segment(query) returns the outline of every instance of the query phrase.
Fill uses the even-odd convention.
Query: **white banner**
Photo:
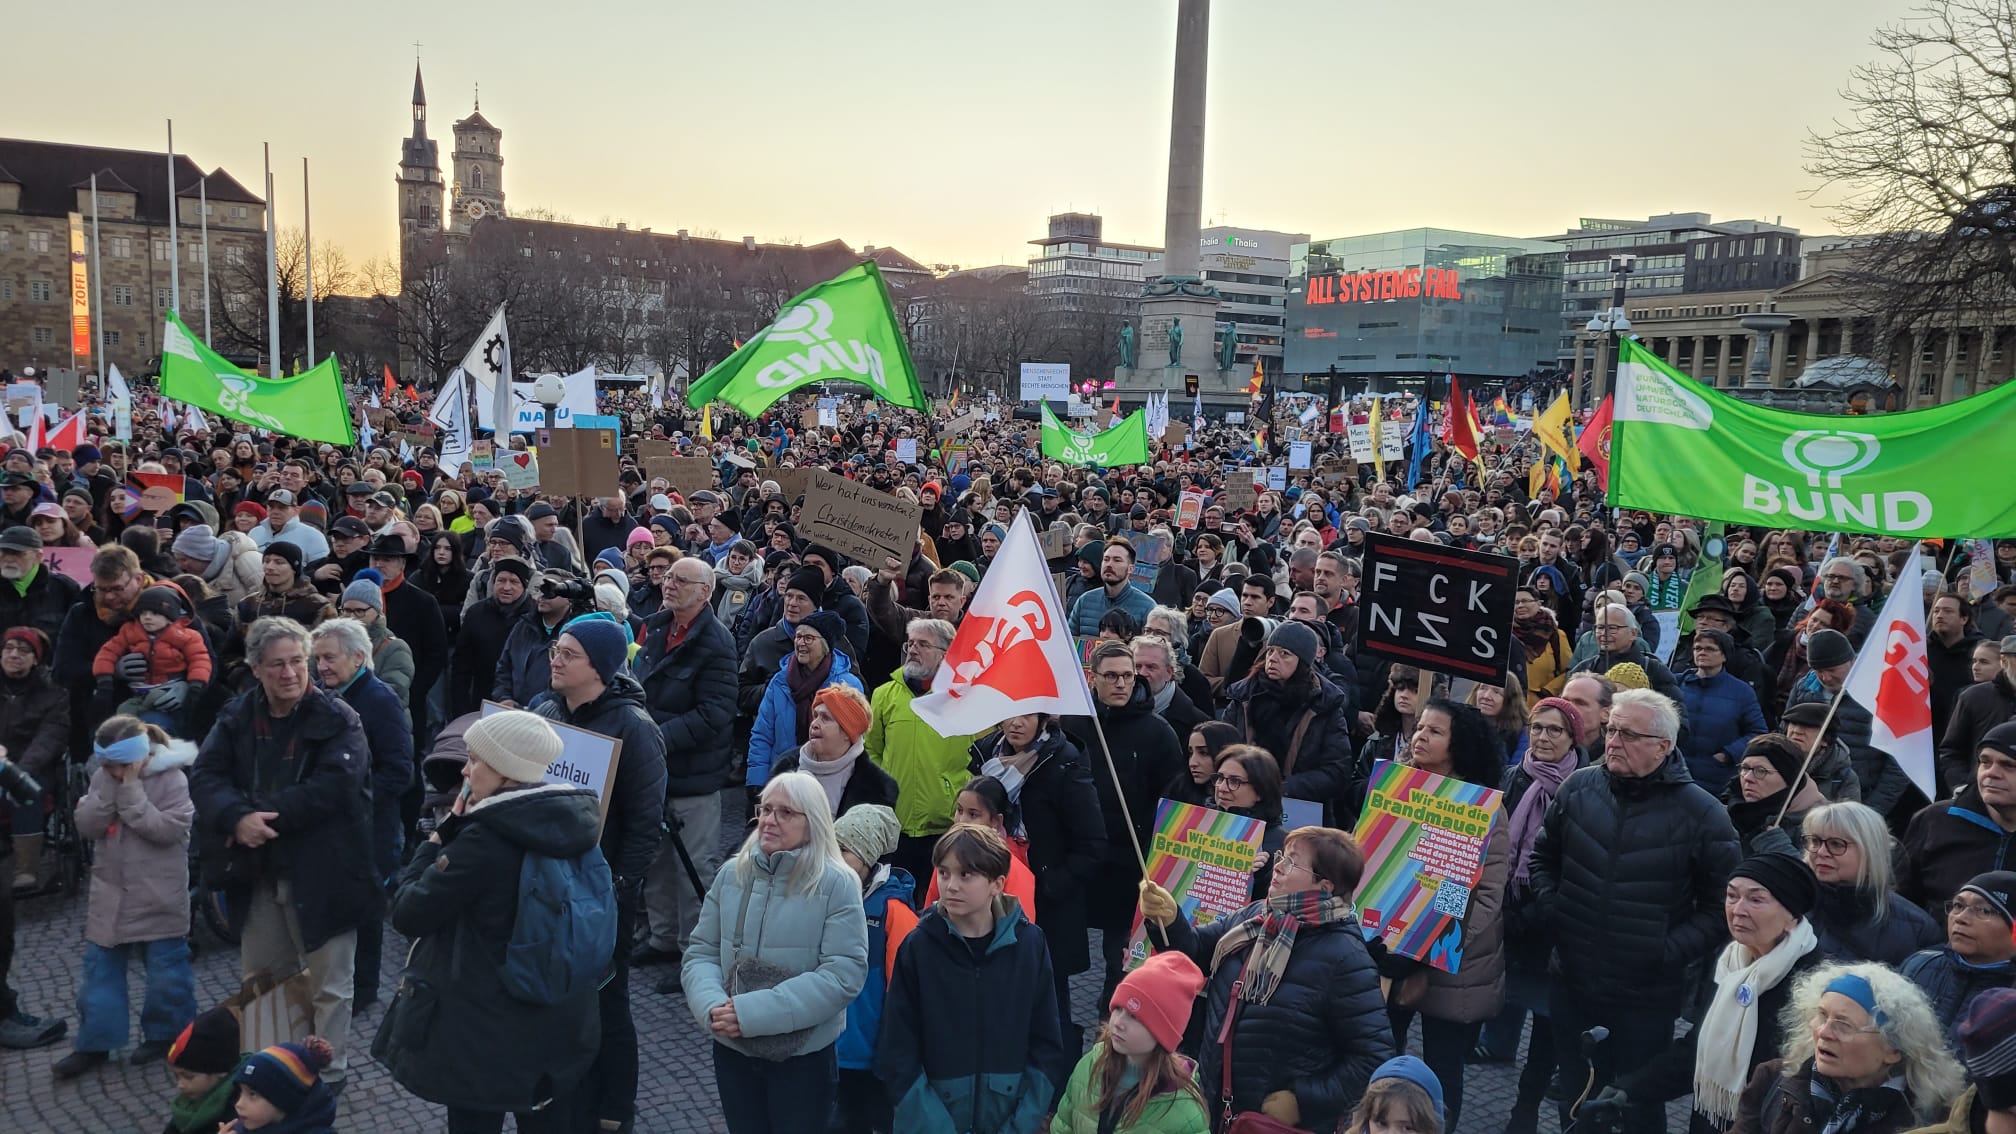
[[[1070,367],[1068,363],[1020,363],[1020,400],[1027,402],[1043,400],[1061,400],[1069,394],[1070,382]]]

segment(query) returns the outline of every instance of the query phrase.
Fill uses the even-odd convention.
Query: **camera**
[[[563,580],[548,577],[541,580],[539,590],[541,598],[549,600],[561,597],[567,598],[572,605],[592,605],[594,598],[593,590],[588,584],[578,579],[571,578]]]

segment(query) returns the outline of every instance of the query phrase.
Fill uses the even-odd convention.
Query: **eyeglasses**
[[[1249,786],[1251,781],[1247,779],[1220,774],[1213,777],[1213,784],[1237,790]]]
[[[17,641],[9,641],[0,646],[0,653],[17,653],[32,656],[37,652],[25,643]]]
[[[806,817],[804,812],[780,804],[760,804],[757,809],[758,814],[763,817],[776,819],[780,822],[785,822]]]
[[[1659,739],[1655,734],[1645,733],[1610,725],[1605,727],[1604,734],[1608,739],[1615,741],[1635,742],[1654,739]]]
[[[1845,1042],[1860,1034],[1880,1033],[1880,1027],[1873,1023],[1858,1026],[1841,1019],[1828,1016],[1822,1009],[1816,1009],[1808,1019],[1809,1027],[1818,1036],[1823,1036],[1838,1042]]]
[[[646,572],[648,577],[653,578],[660,578],[666,575],[670,570],[670,566],[661,565],[647,567]]]
[[[360,618],[373,612],[374,608],[361,604],[359,605],[345,605],[342,609],[342,614]]]
[[[1943,903],[1943,910],[1949,916],[1962,915],[1971,920],[1982,920],[2002,917],[1999,911],[1987,904],[1956,899]]]
[[[1804,847],[1809,853],[1822,851],[1830,857],[1841,857],[1854,845],[1848,839],[1836,837],[1825,837],[1808,835],[1803,838]]]
[[[259,668],[268,672],[280,673],[292,670],[306,670],[308,666],[308,659],[304,657],[298,657],[287,659],[261,662]]]
[[[1629,629],[1627,626],[1620,624],[1604,624],[1598,623],[1594,628],[1597,633],[1602,633],[1618,631]]]
[[[551,660],[555,662],[571,663],[581,659],[585,656],[582,651],[564,648],[560,644],[556,643],[548,647],[548,653]]]
[[[1537,736],[1566,737],[1570,735],[1570,730],[1565,726],[1545,724],[1534,724],[1529,726],[1530,735]]]
[[[1308,867],[1290,855],[1282,854],[1277,859],[1276,873],[1285,873],[1292,870],[1307,873],[1312,873]]]
[[[1134,671],[1112,671],[1108,672],[1099,672],[1094,675],[1097,679],[1116,683],[1135,680],[1136,675]]]
[[[1743,764],[1737,768],[1737,773],[1740,777],[1752,779],[1760,779],[1775,773],[1775,768],[1768,764],[1759,765]]]

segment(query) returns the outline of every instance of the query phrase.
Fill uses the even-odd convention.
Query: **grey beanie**
[[[379,584],[382,579],[375,570],[368,568],[360,571],[353,581],[346,587],[341,596],[342,603],[357,601],[370,606],[382,614],[384,610],[384,602],[382,590]]]
[[[172,546],[174,553],[208,564],[215,564],[224,545],[208,524],[197,524],[182,531],[174,540]]]
[[[1266,640],[1266,646],[1280,648],[1294,655],[1304,667],[1314,666],[1319,645],[1316,634],[1308,627],[1291,619],[1278,624]]]

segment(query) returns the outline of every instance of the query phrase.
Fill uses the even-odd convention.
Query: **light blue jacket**
[[[740,875],[737,856],[722,865],[709,888],[681,966],[681,982],[689,1009],[706,1034],[743,1054],[755,1054],[737,1040],[719,1037],[708,1028],[709,1012],[729,1000],[725,977],[739,958],[758,958],[794,974],[770,989],[742,993],[734,998],[737,1022],[744,1036],[759,1037],[811,1029],[790,1056],[818,1051],[836,1042],[845,1027],[848,1008],[864,987],[867,968],[867,931],[860,879],[839,860],[830,864],[810,892],[790,893],[785,886],[793,864],[804,850],[754,853],[746,882]],[[735,936],[738,917],[744,923],[740,939]],[[745,918],[740,912],[746,893],[749,904]]]
[[[1141,625],[1154,605],[1152,597],[1131,581],[1122,591],[1117,601],[1110,600],[1102,584],[1085,592],[1073,603],[1069,619],[1072,635],[1079,637],[1097,637],[1100,621],[1109,610],[1117,607],[1126,611],[1132,616],[1137,626]]]
[[[778,755],[791,753],[800,743],[796,736],[796,710],[786,678],[796,664],[794,655],[787,653],[785,661],[767,683],[750,738],[745,784],[759,788],[768,782],[771,766]],[[837,650],[832,653],[833,663],[829,677],[822,688],[845,684],[866,695],[862,682],[851,673],[851,662],[846,654]]]

